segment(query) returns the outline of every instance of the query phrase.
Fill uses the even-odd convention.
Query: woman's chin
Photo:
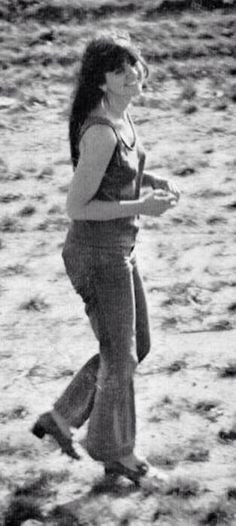
[[[130,86],[128,90],[127,88],[127,96],[131,96],[129,97],[131,98],[135,97],[141,94],[142,92],[142,85],[138,85],[140,84],[136,85],[135,85],[131,87]]]
[[[141,93],[142,95],[142,86],[138,86],[136,89],[136,90],[133,91],[132,97],[136,97],[140,95]]]

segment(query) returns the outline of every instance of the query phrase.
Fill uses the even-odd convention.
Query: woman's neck
[[[104,98],[102,100],[102,106],[103,110],[114,118],[118,120],[121,119],[125,119],[127,110],[130,100],[124,100],[124,98],[113,97],[109,93],[109,97],[105,94]]]

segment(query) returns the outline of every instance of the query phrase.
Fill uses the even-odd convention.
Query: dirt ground
[[[236,436],[235,353],[236,315],[235,241],[236,229],[235,170],[236,166],[235,135],[236,70],[234,44],[235,10],[167,14],[155,20],[138,13],[122,17],[115,13],[109,18],[89,19],[79,24],[57,20],[46,25],[37,20],[0,20],[5,42],[1,54],[3,77],[0,83],[1,134],[0,173],[0,243],[1,303],[0,496],[2,525],[12,526],[20,524],[77,525],[132,525],[157,524],[163,526],[236,525],[236,467],[235,440]],[[141,218],[137,250],[148,298],[152,336],[152,352],[137,372],[136,379],[138,433],[137,446],[153,465],[167,475],[167,481],[161,484],[154,474],[143,481],[139,489],[122,480],[113,485],[104,479],[102,466],[88,458],[81,445],[86,429],[75,432],[75,441],[82,458],[78,463],[61,454],[51,439],[38,441],[29,431],[38,414],[50,407],[81,365],[97,351],[97,345],[84,313],[82,302],[74,293],[64,270],[61,253],[68,225],[65,209],[66,192],[72,173],[69,156],[67,119],[75,65],[83,44],[95,29],[110,27],[128,29],[143,47],[151,72],[148,87],[134,103],[131,112],[147,153],[147,167],[162,176],[171,178],[181,187],[182,195],[178,206],[159,219]]]

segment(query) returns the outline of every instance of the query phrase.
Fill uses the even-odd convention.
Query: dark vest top
[[[145,159],[145,153],[136,136],[131,119],[129,118],[134,134],[134,140],[131,146],[123,139],[115,125],[109,120],[105,118],[96,116],[88,118],[80,130],[79,141],[88,128],[95,124],[108,125],[113,129],[117,139],[117,143],[111,159],[108,165],[100,185],[93,199],[105,201],[135,200],[139,198]],[[134,244],[138,228],[137,216],[129,216],[131,217],[119,218],[106,221],[84,220],[73,220],[68,234],[68,241],[71,241],[92,246],[108,247],[115,246],[122,246],[129,247]]]

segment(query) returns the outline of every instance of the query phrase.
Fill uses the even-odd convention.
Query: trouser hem
[[[88,453],[94,460],[104,462],[110,462],[117,461],[122,457],[126,456],[132,453],[134,449],[135,445],[135,442],[133,442],[129,444],[122,447],[122,448],[99,451],[97,447],[93,448],[88,444],[86,445],[86,449]]]

